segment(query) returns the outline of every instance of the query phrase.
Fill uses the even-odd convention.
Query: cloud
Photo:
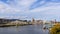
[[[47,19],[49,20],[49,19],[56,19],[59,20],[59,14],[60,14],[60,3],[56,3],[56,2],[47,2],[47,3],[41,6],[37,7],[31,10],[32,13],[32,12],[34,17],[36,17],[36,18]],[[37,17],[36,17],[37,16]],[[39,17],[38,17],[39,16]]]
[[[23,10],[26,11],[24,10],[29,10],[30,5],[37,0],[15,0],[13,1],[8,1],[9,5],[14,8],[16,8],[23,11]]]
[[[0,13],[9,13],[21,11],[18,9],[13,8],[6,4],[2,2],[0,2]]]
[[[2,8],[5,7],[5,9],[3,10],[10,11],[10,12],[12,11],[13,12],[14,11],[18,12],[19,11],[20,12],[29,10],[30,5],[32,4],[33,2],[35,2],[36,0],[13,0],[13,1],[12,0],[8,0],[3,2],[3,1],[0,1],[0,5],[2,4],[3,5],[3,7],[1,7],[1,10]],[[6,4],[6,5],[5,4]],[[8,6],[7,5],[8,5]],[[11,10],[11,11],[10,10]]]
[[[3,17],[4,17],[4,16],[8,18],[8,17],[11,18],[9,17],[14,18],[16,18],[16,17],[13,16],[18,16],[17,19],[18,18],[22,16],[23,16],[24,19],[25,16],[30,17],[34,17],[38,19],[41,15],[42,17],[41,18],[45,16],[48,18],[49,17],[50,19],[50,16],[52,17],[51,18],[55,17],[55,15],[57,16],[58,15],[59,17],[60,5],[60,1],[56,0],[48,0],[50,1],[46,0],[9,0],[5,1],[0,1],[0,16]],[[50,15],[53,15],[54,16],[52,16]],[[33,9],[32,10],[32,8],[33,8]],[[55,10],[55,13],[54,12]],[[48,15],[49,15],[49,16],[48,16]]]
[[[29,10],[29,6],[35,1],[37,0],[19,0],[9,1],[11,0],[6,1],[2,0],[4,1],[0,1],[0,16],[3,17],[8,17],[9,15],[9,17],[13,16],[15,19],[16,17],[15,18],[14,16],[17,16],[18,16],[19,19],[20,16],[24,16],[20,14],[22,14],[27,13]]]
[[[47,5],[45,4],[51,5],[58,4],[56,3],[60,4],[60,1],[58,0],[38,0],[32,4],[30,8],[31,9],[33,9],[43,6]]]
[[[36,9],[31,10],[31,12],[39,12],[49,10],[49,11],[52,10],[59,10],[60,8],[60,3],[53,3],[49,2],[51,3],[46,3],[46,4],[40,7],[34,8]]]

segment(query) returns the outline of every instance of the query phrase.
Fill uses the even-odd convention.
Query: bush
[[[50,33],[51,34],[60,34],[60,23],[57,24],[51,28]]]

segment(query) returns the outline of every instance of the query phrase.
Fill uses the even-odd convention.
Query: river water
[[[23,26],[15,27],[17,26],[11,27],[0,27],[0,34],[48,34],[49,31],[47,30],[43,30],[41,25],[25,25],[27,26]]]

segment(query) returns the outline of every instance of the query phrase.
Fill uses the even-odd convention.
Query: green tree
[[[51,28],[50,33],[51,34],[60,34],[60,23],[57,23],[56,25]]]

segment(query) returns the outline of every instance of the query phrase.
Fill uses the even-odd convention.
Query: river
[[[43,30],[41,25],[25,25],[27,26],[23,26],[15,27],[17,26],[9,27],[0,27],[0,34],[48,34],[49,31],[47,30]]]

